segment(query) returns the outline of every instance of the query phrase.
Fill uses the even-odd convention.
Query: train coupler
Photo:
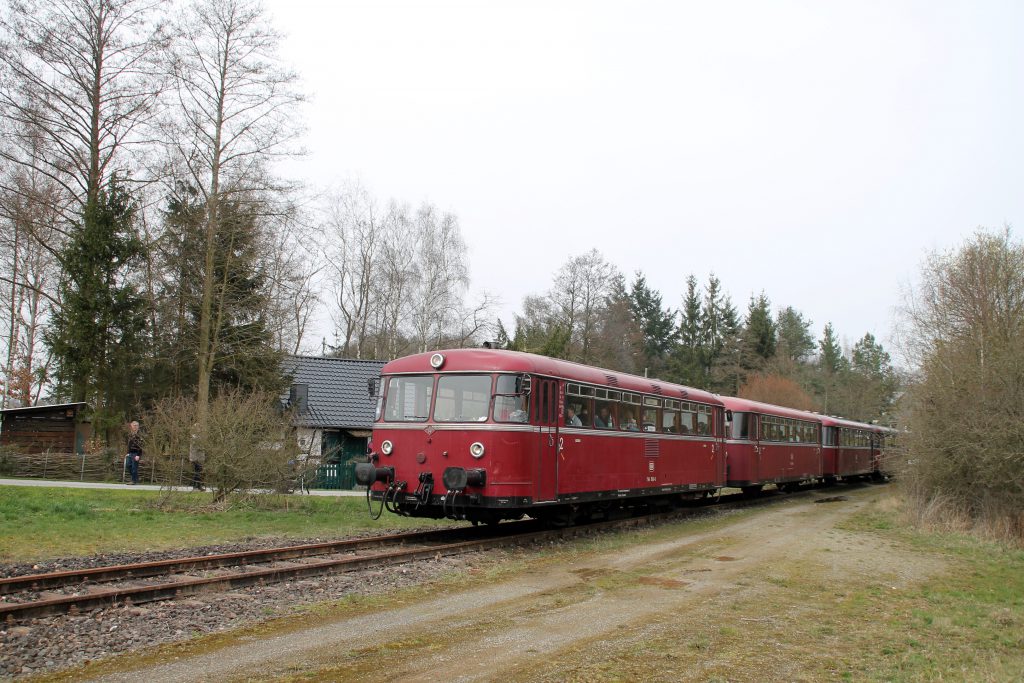
[[[419,475],[419,484],[413,495],[417,498],[416,506],[417,508],[421,505],[429,504],[431,495],[433,492],[434,486],[433,475],[429,472],[421,472]]]

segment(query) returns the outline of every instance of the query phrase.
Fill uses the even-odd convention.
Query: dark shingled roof
[[[375,401],[368,394],[368,379],[379,377],[385,361],[348,359],[324,357],[286,356],[283,361],[284,374],[290,378],[290,384],[308,384],[308,401],[305,409],[299,412],[295,421],[297,425],[319,428],[372,429]],[[287,405],[288,393],[282,395],[282,401]]]

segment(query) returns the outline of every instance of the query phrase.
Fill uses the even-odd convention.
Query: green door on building
[[[315,488],[330,489],[351,489],[355,487],[355,467],[357,463],[365,460],[366,448],[366,439],[362,437],[354,437],[344,432],[330,432],[324,431],[322,438],[322,465],[318,467]]]

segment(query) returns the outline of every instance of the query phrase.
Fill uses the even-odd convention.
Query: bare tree
[[[903,479],[923,518],[929,510],[942,510],[948,518],[966,519],[1019,541],[1024,538],[1024,456],[1021,446],[1024,441],[1024,246],[1006,229],[1000,233],[980,231],[957,251],[931,254],[922,267],[919,289],[909,293],[902,311],[899,333],[904,352],[918,363],[919,377],[909,390],[909,464]]]
[[[293,146],[299,131],[294,122],[295,109],[304,98],[294,88],[296,75],[282,66],[276,52],[281,36],[271,29],[262,7],[254,0],[199,0],[191,5],[178,23],[181,37],[176,49],[172,68],[177,104],[170,138],[177,159],[188,171],[187,181],[200,191],[204,205],[205,244],[197,355],[198,367],[197,398],[200,421],[205,423],[206,407],[209,403],[210,381],[217,350],[223,302],[216,301],[215,262],[218,237],[223,229],[221,205],[227,201],[240,201],[250,204],[249,210],[265,218],[279,209],[274,203],[288,189],[268,171],[270,160],[297,152]]]
[[[0,404],[5,408],[12,397],[30,405],[36,401],[47,378],[48,359],[42,348],[42,327],[51,306],[55,304],[56,290],[59,268],[51,249],[61,243],[55,225],[60,218],[52,212],[54,185],[36,173],[15,168],[10,183],[18,188],[15,192],[0,192],[0,223],[8,228],[0,232],[0,251],[3,255],[3,261],[10,264],[10,276],[0,275],[0,298],[6,319],[4,343],[6,347],[4,373],[6,381]]]
[[[417,213],[415,220],[417,242],[418,274],[414,290],[411,320],[414,338],[418,350],[422,352],[433,346],[438,346],[448,331],[454,328],[459,321],[462,310],[462,299],[469,282],[466,245],[461,233],[457,217],[449,213],[440,214],[432,205],[423,204]]]
[[[298,353],[303,345],[303,340],[319,298],[314,282],[318,274],[324,267],[317,262],[317,256],[305,246],[314,243],[309,229],[297,220],[279,221],[271,235],[274,241],[264,253],[264,269],[267,274],[269,286],[268,298],[270,306],[268,312],[268,323],[274,335],[276,348],[281,353]]]
[[[571,343],[571,358],[586,363],[594,359],[594,345],[618,269],[606,260],[596,248],[586,253],[573,257],[563,265],[556,275],[549,297],[559,311],[559,324],[569,332]]]
[[[325,222],[325,233],[329,241],[325,249],[331,271],[331,287],[337,314],[335,325],[341,336],[340,352],[346,357],[364,358],[364,345],[379,314],[379,288],[375,287],[376,268],[386,237],[382,217],[369,193],[358,185],[331,193],[327,199]]]
[[[29,169],[60,185],[66,197],[75,197],[80,207],[95,201],[105,178],[126,163],[119,158],[126,145],[145,141],[138,133],[141,124],[152,114],[161,85],[153,68],[154,58],[167,42],[157,15],[160,3],[154,0],[12,0],[0,26],[3,32],[0,54],[4,77],[0,93],[0,105],[5,117],[4,144],[0,149],[0,158]],[[53,205],[63,211],[67,204],[59,202]],[[17,186],[8,186],[8,191],[17,192]]]
[[[396,358],[406,350],[406,337],[404,328],[410,315],[412,296],[418,275],[418,238],[407,206],[392,200],[389,205],[384,221],[384,236],[376,273],[373,282],[377,292],[378,300],[375,316],[378,341],[373,348],[373,357]]]

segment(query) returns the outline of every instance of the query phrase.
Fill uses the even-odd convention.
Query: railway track
[[[769,503],[785,499],[772,492],[755,497],[725,496],[709,505],[699,505],[663,512],[561,528],[549,529],[532,520],[491,526],[406,533],[234,553],[11,577],[0,579],[0,620],[10,621],[127,604],[135,604],[315,576],[335,572],[343,572],[544,541],[570,538],[605,530],[621,529],[721,510]]]

